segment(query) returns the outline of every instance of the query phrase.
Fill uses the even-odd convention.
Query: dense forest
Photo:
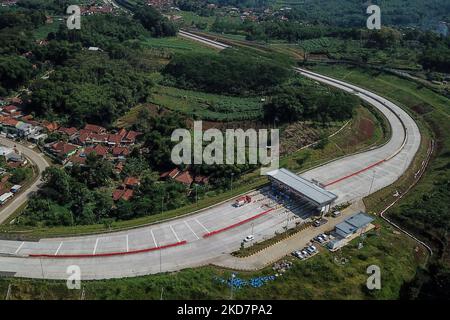
[[[235,94],[261,93],[286,80],[290,73],[287,69],[275,63],[265,61],[261,61],[255,58],[232,52],[219,55],[194,53],[176,56],[165,68],[164,73],[174,78],[176,85],[186,88],[193,88],[209,92]]]
[[[330,89],[308,81],[302,81],[302,78],[287,84],[276,88],[272,94],[269,102],[264,105],[264,116],[267,121],[272,122],[276,120],[282,123],[308,119],[325,123],[332,121],[350,119],[354,110],[359,104],[359,99],[340,90]]]
[[[61,66],[57,67],[51,76],[50,81],[44,80],[36,81],[31,87],[33,93],[28,107],[30,111],[47,118],[56,118],[63,119],[70,125],[81,127],[87,122],[110,126],[112,122],[139,102],[143,102],[149,94],[152,82],[148,74],[131,67],[129,63],[123,60],[109,58],[107,54],[85,51],[68,60]]]

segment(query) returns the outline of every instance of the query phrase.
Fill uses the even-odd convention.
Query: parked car
[[[323,219],[319,219],[315,221],[314,221],[313,225],[316,227],[318,227],[326,223],[327,222],[328,222],[327,220],[322,218]]]
[[[336,218],[337,217],[341,215],[341,212],[337,210],[338,211],[334,211],[332,214],[332,217]]]
[[[306,258],[299,250],[298,253],[297,258],[302,259],[300,260],[304,260]]]

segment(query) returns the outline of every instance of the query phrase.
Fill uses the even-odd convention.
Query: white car
[[[332,214],[332,216],[336,218],[337,217],[341,215],[341,212],[339,211],[334,211]]]
[[[249,242],[254,240],[254,236],[252,235],[248,235],[248,236],[244,238],[244,242]]]

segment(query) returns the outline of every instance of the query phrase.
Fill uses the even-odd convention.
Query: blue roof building
[[[354,215],[342,222],[336,225],[335,231],[340,237],[346,238],[353,234],[354,234],[368,226],[374,219],[366,214],[362,212],[358,213],[358,214]]]

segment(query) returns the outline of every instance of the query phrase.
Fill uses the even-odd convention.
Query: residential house
[[[165,179],[169,178],[174,179],[180,172],[181,171],[177,168],[175,168],[171,170],[163,173],[160,176],[161,179]]]
[[[44,129],[45,130],[50,133],[56,131],[59,127],[59,126],[56,122],[42,121],[41,124]]]
[[[69,127],[71,128],[65,127],[59,127],[56,132],[57,132],[68,137],[68,139],[72,141],[76,136],[78,132],[78,130],[74,127]]]
[[[34,134],[38,132],[39,128],[32,125],[31,124],[20,121],[16,124],[17,134],[20,137],[26,137],[32,134]]]
[[[96,125],[90,124],[86,124],[84,130],[88,131],[93,133],[100,134],[106,133],[106,129],[103,127]]]
[[[13,105],[8,105],[1,108],[1,112],[6,115],[10,116],[20,110],[19,109],[17,106]]]
[[[192,177],[192,176],[189,171],[183,171],[174,178],[174,180],[183,184],[187,186],[187,187],[191,186],[191,185],[194,180]]]
[[[121,143],[122,139],[121,135],[117,134],[109,134],[107,138],[107,144],[110,146],[119,146]]]
[[[59,159],[63,164],[67,162],[68,158],[75,154],[80,147],[76,145],[61,141],[57,142],[46,145],[46,150],[53,155]]]
[[[86,157],[82,157],[78,152],[77,154],[75,154],[69,158],[66,164],[68,166],[72,166],[76,164],[80,166],[84,166],[86,162]]]
[[[114,201],[118,201],[118,200],[122,199],[126,201],[129,201],[132,197],[134,193],[134,190],[126,188],[123,188],[123,186],[121,186],[114,191],[112,195]]]
[[[89,147],[85,148],[81,155],[81,157],[88,157],[86,156],[93,153],[100,157],[105,158],[108,153],[108,149],[105,147],[99,144],[93,147]]]
[[[124,184],[125,186],[130,189],[133,189],[139,186],[140,184],[140,180],[138,178],[134,177],[127,177],[126,179],[125,177]]]
[[[115,147],[113,148],[112,149],[112,154],[114,159],[121,161],[125,160],[126,158],[130,153],[130,152],[129,148],[125,147]]]

